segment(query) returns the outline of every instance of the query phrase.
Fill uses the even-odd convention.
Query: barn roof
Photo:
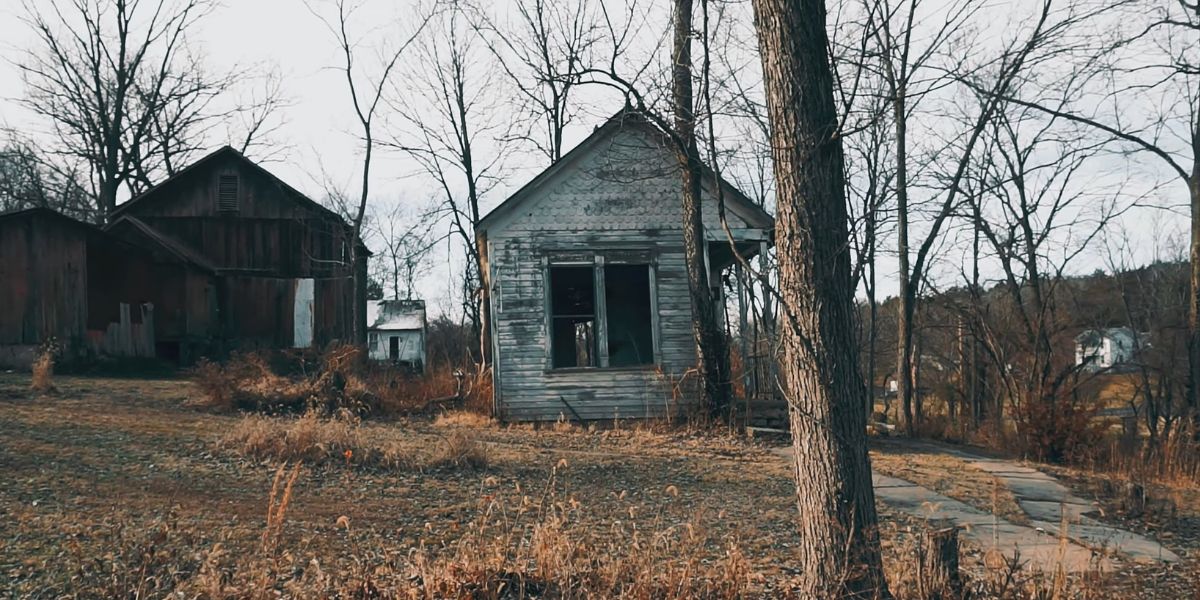
[[[502,202],[481,219],[475,231],[484,231],[500,217],[513,211],[535,191],[574,161],[590,152],[610,137],[624,128],[631,127],[640,128],[660,137],[666,135],[643,111],[626,106],[599,126],[584,140]],[[702,163],[703,174],[710,179],[718,179],[724,190],[727,209],[753,226],[768,230],[774,230],[774,219],[764,209],[725,179],[716,177],[716,173],[706,164]]]
[[[0,212],[0,220],[11,220],[41,216],[56,220],[66,225],[81,228],[90,233],[103,233],[101,229],[93,224],[78,220],[50,208],[46,207],[32,207],[28,208],[15,210],[4,212]]]
[[[232,157],[282,188],[285,192],[303,205],[338,221],[345,227],[350,227],[343,217],[336,212],[310,198],[285,182],[271,172],[230,146],[226,145],[192,163],[128,201],[116,207],[110,215],[110,220],[115,220],[132,207],[153,200],[159,191],[171,183],[203,169],[223,157]],[[360,238],[358,243],[359,247],[370,252]]]
[[[212,273],[217,273],[217,267],[207,259],[184,244],[160,233],[140,220],[130,215],[124,215],[112,222],[106,227],[106,231],[127,227],[139,233],[142,237],[182,262],[195,266]]]

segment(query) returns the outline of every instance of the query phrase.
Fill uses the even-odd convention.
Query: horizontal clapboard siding
[[[489,280],[493,296],[497,411],[506,420],[608,419],[673,416],[696,399],[695,351],[681,227],[680,182],[672,154],[636,132],[624,131],[541,186],[535,196],[525,199],[520,207],[487,228]],[[575,253],[584,256],[651,256],[653,261],[659,356],[658,364],[648,368],[550,370],[545,270],[548,259]],[[715,227],[716,204],[708,194],[703,208],[707,227]],[[732,217],[731,227],[747,226]]]

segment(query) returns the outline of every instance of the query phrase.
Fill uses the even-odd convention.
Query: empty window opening
[[[605,308],[607,323],[608,365],[614,367],[649,365],[654,363],[649,265],[609,265],[604,268]]]
[[[234,212],[239,210],[239,179],[237,175],[221,175],[218,180],[217,201],[217,205],[218,211],[227,212]]]
[[[551,306],[551,351],[553,368],[592,367],[597,366],[595,332],[596,312],[595,283],[592,266],[558,266],[550,268]]]

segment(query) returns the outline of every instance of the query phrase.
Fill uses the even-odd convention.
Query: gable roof
[[[625,128],[639,128],[659,137],[668,135],[641,110],[626,106],[596,128],[589,136],[507,198],[483,217],[475,228],[478,233],[484,231],[500,217],[513,211],[539,188],[569,165],[589,153],[610,137]],[[773,230],[775,221],[772,216],[737,188],[723,178],[717,178],[715,172],[703,162],[701,166],[705,177],[711,180],[717,180],[724,189],[725,206],[729,211],[755,227]]]
[[[308,197],[294,188],[260,165],[230,146],[226,145],[195,161],[164,180],[156,184],[130,200],[117,206],[110,214],[110,220],[114,220],[133,206],[150,201],[162,188],[191,174],[224,157],[233,158],[279,186],[287,193],[306,206],[346,224],[342,216]]]
[[[420,300],[379,300],[367,302],[366,315],[368,330],[419,330],[425,328],[425,309],[424,302]]]

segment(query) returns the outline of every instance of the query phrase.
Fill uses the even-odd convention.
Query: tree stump
[[[953,526],[947,528],[925,531],[919,542],[918,585],[920,589],[920,597],[936,600],[949,600],[961,598],[963,593],[963,585],[959,570],[959,548],[958,527]]]
[[[1146,507],[1146,497],[1144,489],[1141,484],[1134,482],[1126,482],[1123,494],[1122,506],[1126,517],[1133,518],[1139,518],[1144,515]]]

